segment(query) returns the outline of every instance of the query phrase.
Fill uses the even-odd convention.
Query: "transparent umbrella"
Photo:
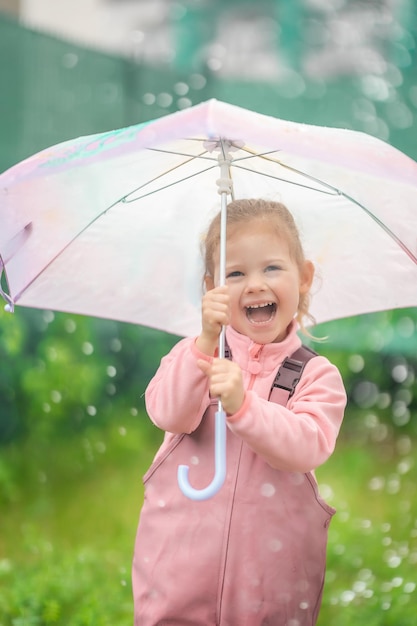
[[[267,116],[214,100],[209,101],[151,122],[62,143],[21,162],[0,176],[0,250],[1,292],[10,311],[17,305],[71,312],[114,319],[148,326],[184,336],[199,332],[202,267],[199,248],[201,236],[220,205],[225,212],[228,198],[261,197],[284,202],[293,214],[300,230],[306,254],[316,264],[318,280],[314,288],[311,312],[319,323],[374,311],[417,306],[417,163],[391,146],[365,134],[347,130],[310,126]],[[220,488],[224,471],[224,420],[219,406],[219,443],[216,447],[216,489]],[[190,497],[210,497],[211,486],[201,495],[190,489]]]

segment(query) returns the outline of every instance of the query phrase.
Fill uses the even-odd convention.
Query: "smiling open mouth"
[[[276,304],[271,302],[272,303],[267,303],[258,305],[254,305],[246,307],[246,314],[247,318],[251,323],[256,324],[263,324],[271,321],[275,314],[277,308]]]

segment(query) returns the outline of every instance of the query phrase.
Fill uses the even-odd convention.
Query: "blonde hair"
[[[227,226],[230,227],[255,220],[264,221],[281,236],[285,238],[289,246],[290,253],[302,273],[305,261],[305,257],[298,230],[293,217],[285,205],[279,202],[260,199],[239,199],[229,203],[227,207]],[[203,254],[205,266],[205,275],[213,277],[214,273],[214,260],[220,241],[220,213],[218,213],[212,221],[208,229],[203,245]],[[304,325],[304,317],[315,323],[313,316],[309,313],[310,299],[310,293],[300,294],[296,318],[303,333],[310,336]]]

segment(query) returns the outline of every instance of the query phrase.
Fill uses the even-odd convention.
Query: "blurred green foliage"
[[[133,413],[143,406],[142,395],[148,381],[156,369],[162,355],[177,339],[152,330],[114,322],[45,311],[32,311],[20,309],[15,315],[0,311],[0,359],[3,366],[0,370],[0,445],[28,435],[36,439],[47,440],[54,436],[66,436],[92,425],[104,424],[115,416],[119,404],[128,402]]]
[[[47,626],[54,623],[63,626],[127,626],[133,622],[130,577],[131,559],[138,515],[142,497],[141,476],[149,464],[162,435],[147,422],[141,423],[141,416],[131,416],[126,406],[120,422],[86,429],[82,435],[34,447],[32,443],[10,444],[2,459],[20,475],[2,510],[8,513],[0,518],[0,626]],[[327,577],[319,626],[365,624],[376,626],[414,626],[417,591],[415,568],[417,560],[417,468],[415,462],[415,442],[405,434],[382,444],[373,440],[372,429],[357,440],[353,435],[349,442],[340,441],[337,453],[317,473],[323,495],[338,511],[330,526]]]
[[[130,561],[142,494],[141,479],[163,435],[150,424],[144,412],[143,393],[160,360],[177,339],[156,331],[104,320],[19,308],[13,316],[0,309],[0,626],[46,626],[52,624],[76,626],[123,626],[131,623]],[[308,123],[352,128],[380,136],[416,159],[417,81],[415,70],[415,9],[410,18],[397,32],[385,72],[380,75],[334,77],[329,81],[308,79],[295,67],[276,83],[220,79],[209,67],[190,70],[189,45],[201,45],[194,29],[177,59],[178,67],[149,67],[128,59],[117,59],[22,28],[19,24],[0,16],[0,82],[8,87],[0,93],[0,170],[47,146],[69,138],[133,124],[175,111],[184,97],[190,105],[214,97],[265,113]],[[313,347],[330,358],[341,370],[349,395],[349,405],[336,455],[317,473],[325,496],[339,511],[331,525],[327,581],[320,625],[414,626],[416,605],[417,515],[415,448],[416,423],[417,311],[388,312],[326,325],[316,333],[330,339]]]

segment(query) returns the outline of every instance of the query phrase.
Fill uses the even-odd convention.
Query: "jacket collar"
[[[248,369],[250,362],[257,360],[265,371],[267,373],[278,366],[285,358],[290,356],[302,343],[297,333],[298,329],[297,321],[293,320],[289,326],[287,336],[282,342],[266,344],[257,344],[245,335],[239,333],[231,327],[227,327],[226,332],[227,341],[232,353],[233,358],[243,369]]]

